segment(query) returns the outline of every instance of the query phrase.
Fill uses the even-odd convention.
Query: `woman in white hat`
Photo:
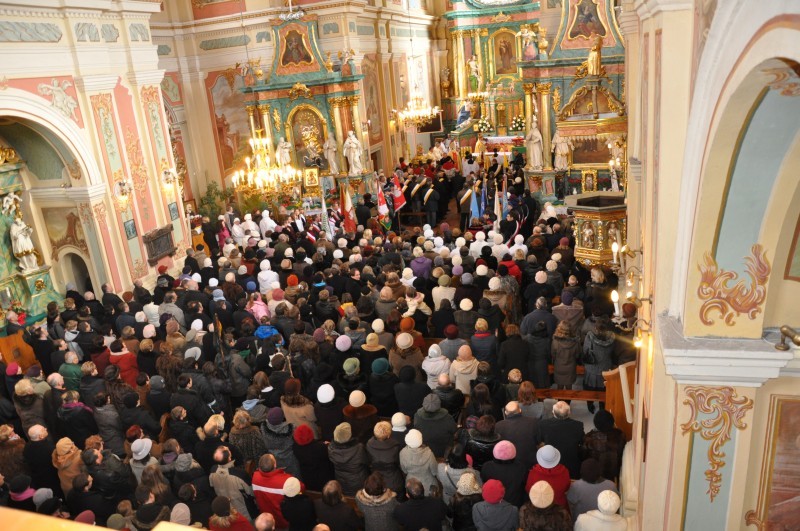
[[[419,430],[413,429],[406,434],[405,439],[406,447],[401,450],[400,455],[400,468],[406,475],[406,480],[413,477],[421,482],[425,490],[426,495],[430,494],[431,486],[436,483],[437,465],[438,464],[432,451],[427,446],[423,444],[423,438],[422,434]]]

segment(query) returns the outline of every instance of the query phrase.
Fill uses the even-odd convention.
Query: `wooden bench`
[[[584,390],[558,389],[537,389],[536,392],[537,398],[541,400],[545,399],[568,400],[593,401],[600,401],[605,402],[606,395],[605,391],[588,391]]]
[[[582,365],[577,365],[576,368],[576,374],[579,375],[584,375],[585,373],[585,367]],[[549,374],[553,375],[554,371],[554,367],[551,363],[548,367]]]
[[[399,220],[402,222],[403,217],[406,217],[406,221],[408,224],[408,218],[418,218],[417,224],[423,225],[426,218],[426,213],[424,212],[400,211],[399,216]]]

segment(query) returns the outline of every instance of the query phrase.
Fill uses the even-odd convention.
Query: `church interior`
[[[605,264],[620,276],[616,303],[633,303],[637,355],[615,373],[617,422],[627,437],[618,485],[628,530],[800,530],[800,218],[800,2],[769,0],[15,0],[0,0],[0,238],[0,312],[20,308],[35,320],[44,317],[48,303],[61,302],[69,281],[81,292],[108,284],[118,294],[132,289],[135,279],[154,287],[162,266],[178,272],[198,237],[191,219],[197,214],[216,217],[216,208],[228,200],[254,201],[240,190],[254,184],[250,165],[277,160],[280,186],[270,191],[269,204],[294,209],[314,203],[342,181],[359,195],[373,188],[379,174],[392,172],[401,160],[422,162],[445,137],[459,162],[466,154],[526,155],[524,187],[539,200],[575,217],[576,259]],[[47,518],[0,511],[0,520],[10,530],[50,528]]]

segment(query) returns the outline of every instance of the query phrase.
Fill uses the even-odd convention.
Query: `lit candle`
[[[614,305],[615,311],[615,316],[619,316],[620,315],[619,294],[616,289],[611,292],[611,299]]]
[[[619,246],[617,242],[616,241],[612,243],[612,248],[611,246],[613,257],[613,264],[618,264],[618,258]]]

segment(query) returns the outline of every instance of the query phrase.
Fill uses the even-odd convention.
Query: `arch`
[[[28,120],[47,128],[51,131],[71,150],[79,164],[82,175],[86,176],[87,182],[90,186],[104,183],[104,179],[90,147],[85,139],[85,132],[77,126],[77,124],[54,109],[43,99],[19,89],[8,88],[0,92],[0,116],[14,117]]]
[[[694,316],[687,317],[691,300],[696,300],[698,249],[713,250],[718,230],[716,222],[708,226],[705,209],[712,208],[717,216],[723,204],[720,191],[724,189],[730,164],[737,154],[737,140],[758,110],[758,97],[768,80],[752,77],[760,66],[779,59],[785,62],[800,62],[800,51],[791,44],[800,28],[800,14],[781,14],[776,6],[765,6],[764,11],[741,10],[738,1],[720,5],[711,28],[709,39],[700,62],[699,71],[704,73],[696,81],[687,133],[680,194],[680,203],[684,215],[679,217],[674,267],[675,273],[669,308],[670,315],[685,323],[694,320]]]
[[[79,294],[89,290],[97,290],[100,285],[94,277],[83,255],[73,248],[66,248],[59,253],[58,264],[52,267],[56,270],[64,285],[68,282],[75,282]]]

